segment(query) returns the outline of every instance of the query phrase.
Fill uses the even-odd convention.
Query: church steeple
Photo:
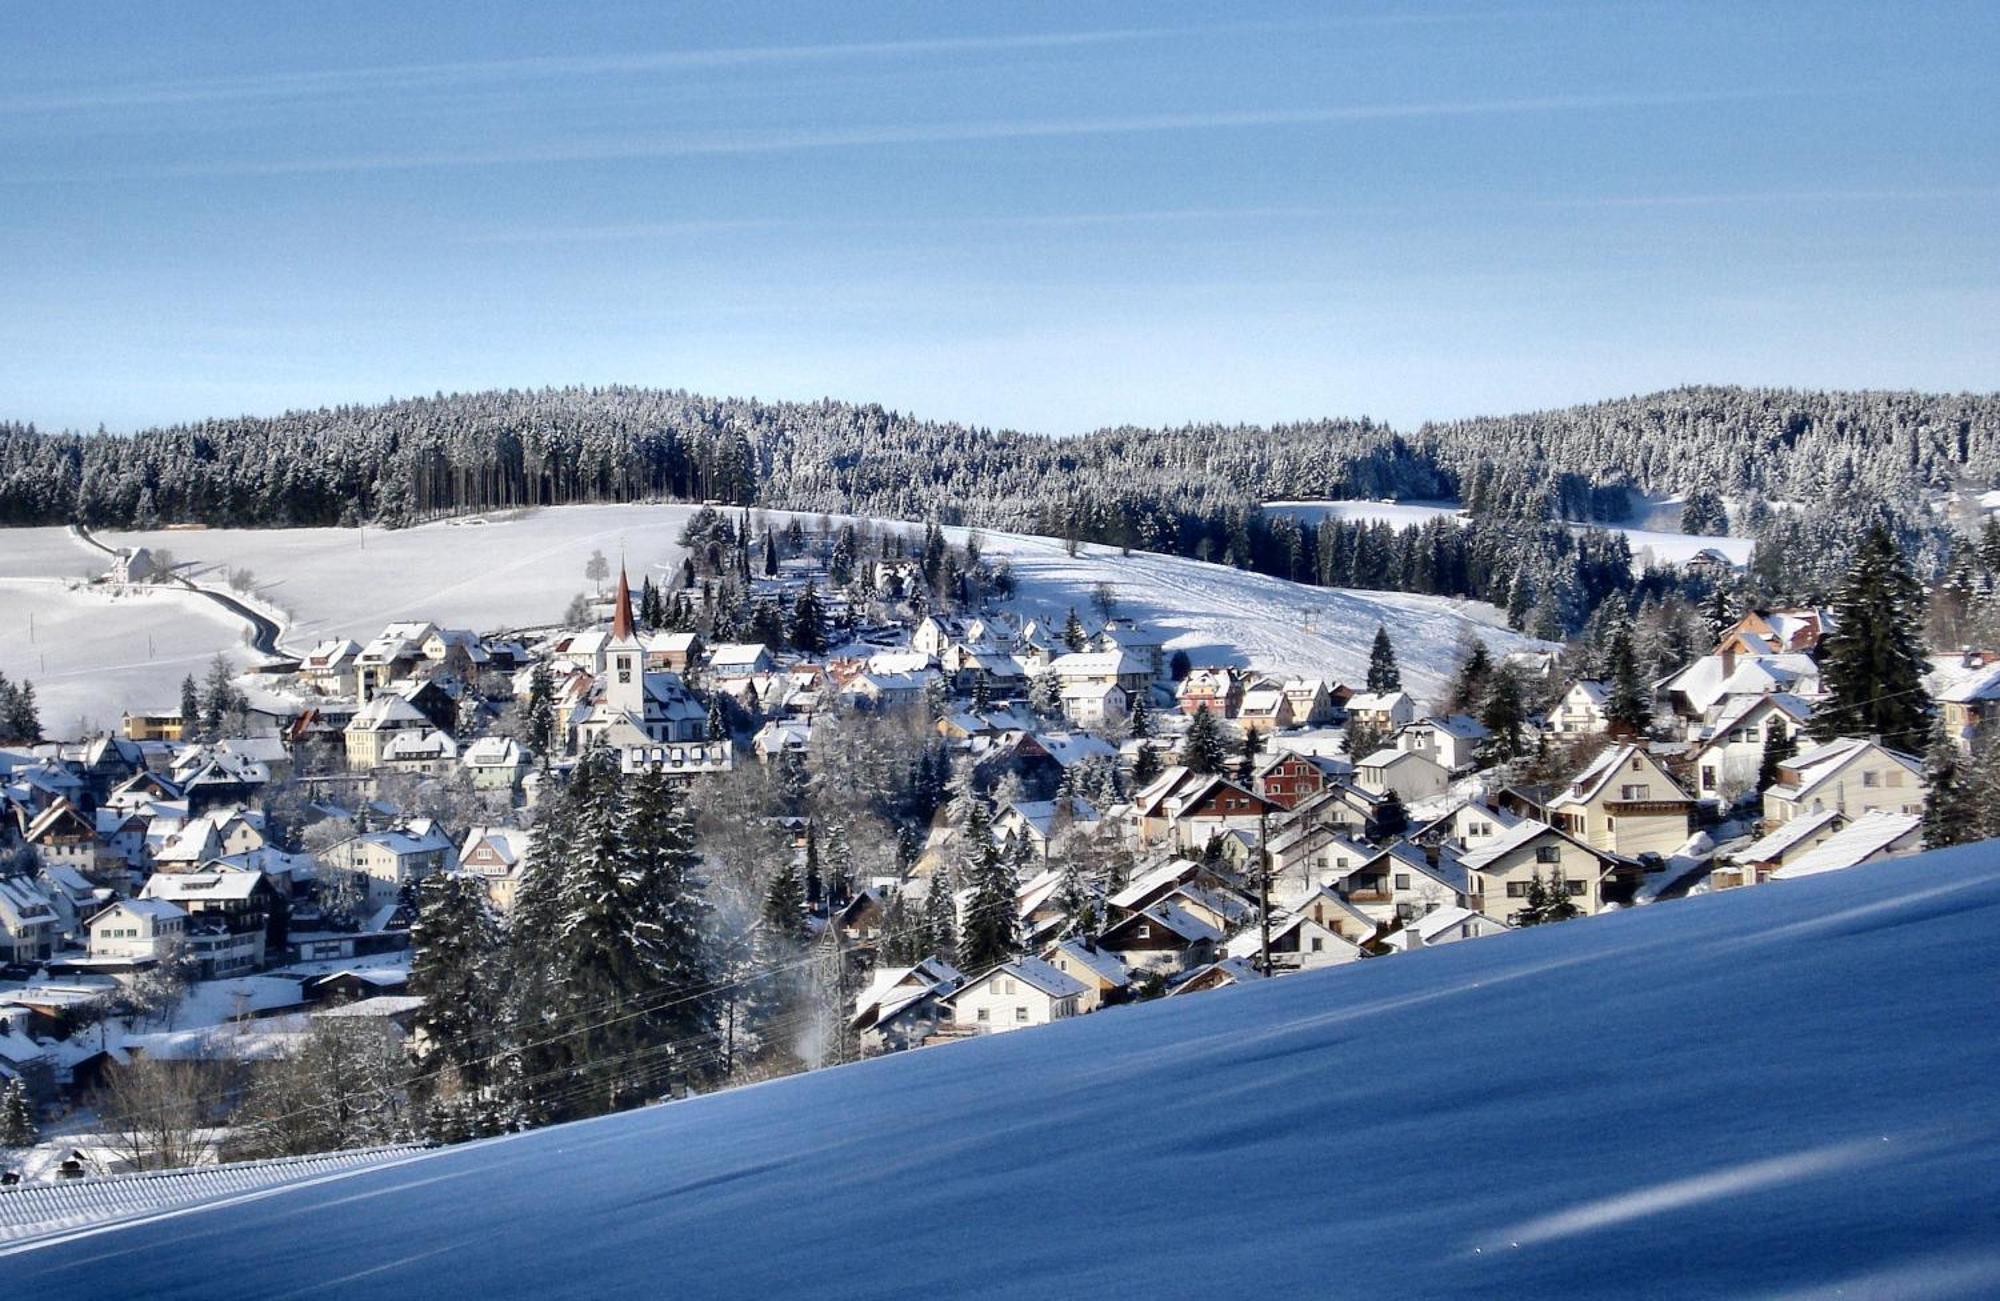
[[[611,637],[605,648],[608,677],[604,695],[605,704],[617,712],[642,715],[645,707],[644,669],[645,653],[635,635],[629,583],[621,562]]]
[[[629,585],[625,569],[621,563],[612,628],[613,638],[617,640],[631,640],[634,635],[634,626]]]

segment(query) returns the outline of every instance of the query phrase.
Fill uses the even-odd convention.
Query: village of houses
[[[830,712],[918,712],[959,763],[1020,796],[995,809],[992,832],[1044,864],[1071,838],[1104,848],[1128,866],[1098,887],[1097,928],[1078,934],[1056,902],[1060,870],[1022,871],[1017,902],[1026,954],[986,971],[961,971],[940,955],[902,966],[874,961],[890,900],[920,901],[958,831],[940,813],[908,867],[820,903],[811,925],[841,944],[861,971],[848,1028],[864,1053],[909,1049],[1334,965],[1392,958],[1695,891],[1757,886],[1911,853],[1922,847],[1923,763],[1870,738],[1815,732],[1816,648],[1831,616],[1818,610],[1750,611],[1709,650],[1655,686],[1653,725],[1642,734],[1609,725],[1606,683],[1567,680],[1558,654],[1521,651],[1508,659],[1547,703],[1526,748],[1575,760],[1551,781],[1492,766],[1487,728],[1403,691],[1259,672],[1257,665],[1188,663],[1147,627],[1114,617],[1056,627],[993,610],[953,618],[921,612],[859,628],[829,599],[832,649],[811,655],[640,628],[623,575],[584,625],[496,637],[414,621],[311,647],[258,697],[290,703],[237,710],[238,733],[197,739],[177,708],[128,714],[122,732],[0,752],[0,1077],[26,1083],[48,1142],[5,1177],[43,1179],[115,1171],[118,1154],[86,1141],[92,1092],[134,1059],[263,1045],[317,1016],[364,1016],[407,1029],[419,1001],[408,992],[412,884],[439,872],[472,876],[503,919],[524,866],[539,792],[595,738],[617,749],[624,771],[657,768],[696,784],[744,765],[791,762]],[[525,696],[539,664],[553,683],[557,743],[541,755],[466,705],[469,692]],[[2000,667],[1952,658],[1935,675],[1947,724],[1963,739],[2000,710]],[[414,780],[451,781],[481,794],[479,820],[458,825],[406,814],[390,796]],[[170,954],[193,977],[168,1014],[142,1017],[103,1011]],[[1229,758],[1205,773],[1184,764],[1184,738],[1203,711],[1219,726]],[[1753,786],[1769,741],[1798,738],[1767,789]],[[764,582],[788,594],[827,577],[809,561]],[[1116,775],[1088,798],[1065,775],[1084,764]],[[756,725],[717,734],[718,695]],[[298,834],[276,835],[270,810],[281,800]]]

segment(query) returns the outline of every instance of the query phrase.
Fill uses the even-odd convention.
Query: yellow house
[[[1631,858],[1648,853],[1670,856],[1687,841],[1693,801],[1642,743],[1610,744],[1563,792],[1547,803],[1552,824],[1596,850]]]
[[[1777,782],[1764,793],[1763,810],[1767,827],[1774,828],[1804,815],[1834,810],[1852,817],[1875,810],[1907,815],[1922,814],[1926,793],[1921,760],[1864,738],[1840,738],[1797,754],[1779,767]]]
[[[1467,872],[1467,906],[1492,920],[1514,926],[1529,900],[1530,886],[1537,877],[1550,886],[1558,880],[1581,915],[1592,915],[1603,909],[1605,883],[1613,864],[1600,852],[1547,823],[1525,818],[1484,844],[1461,855],[1457,863]]]

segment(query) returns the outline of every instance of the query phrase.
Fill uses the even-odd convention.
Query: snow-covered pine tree
[[[790,641],[797,650],[807,654],[821,654],[826,648],[823,608],[815,584],[809,581],[794,603],[789,630]]]
[[[1372,693],[1394,692],[1401,689],[1401,676],[1393,646],[1384,626],[1378,625],[1371,648],[1366,680],[1367,690]]]
[[[1932,705],[1922,680],[1929,667],[1920,638],[1923,616],[1923,590],[1909,570],[1886,528],[1878,525],[1868,532],[1832,606],[1836,624],[1820,645],[1821,677],[1827,698],[1815,714],[1816,735],[1878,737],[1891,748],[1914,752],[1924,745]]]
[[[1206,704],[1201,704],[1197,709],[1184,736],[1180,754],[1180,762],[1194,773],[1206,775],[1220,773],[1226,761],[1226,752],[1218,723]]]
[[[1088,639],[1076,609],[1073,605],[1068,611],[1061,635],[1062,644],[1071,652],[1082,652],[1088,643]]]
[[[959,951],[956,918],[956,880],[948,864],[939,863],[930,877],[922,914],[922,935],[925,954],[934,954],[946,961],[956,963]]]
[[[1492,736],[1485,750],[1493,759],[1503,762],[1520,757],[1525,751],[1522,730],[1527,721],[1524,689],[1519,673],[1510,665],[1504,663],[1494,672],[1480,720]]]
[[[1095,935],[1101,926],[1101,910],[1099,897],[1089,882],[1077,857],[1069,853],[1064,859],[1061,878],[1052,901],[1063,917],[1060,938]]]
[[[645,1040],[644,1009],[660,994],[661,974],[650,953],[640,946],[633,892],[636,874],[620,794],[617,761],[609,747],[597,740],[585,751],[571,785],[574,822],[573,840],[558,895],[559,913],[554,934],[551,992],[564,1023],[565,1039],[574,1069],[592,1082],[589,1091],[571,1093],[567,1107],[576,1115],[614,1109],[644,1100],[649,1082],[644,1062],[633,1056]]]
[[[1017,957],[1021,950],[1016,883],[1013,870],[992,836],[990,818],[982,801],[976,804],[968,817],[961,845],[960,863],[971,892],[966,911],[963,936],[959,945],[960,965],[972,975]]]
[[[556,746],[556,723],[554,710],[552,678],[546,661],[537,659],[531,668],[528,697],[524,709],[524,724],[526,732],[526,742],[535,753],[544,771],[549,768]]]
[[[1605,658],[1610,687],[1604,709],[1606,720],[1617,734],[1643,737],[1649,729],[1652,711],[1639,672],[1634,648],[1630,619],[1621,616],[1611,629]]]
[[[1969,773],[1957,741],[1950,737],[1941,716],[1933,720],[1925,755],[1926,794],[1923,819],[1923,844],[1928,850],[1966,843],[1979,837],[1979,811],[1972,806],[1975,773]]]
[[[0,1153],[25,1151],[38,1141],[39,1132],[34,1120],[33,1111],[25,1083],[16,1075],[8,1081],[4,1089],[0,1089]]]
[[[632,940],[646,980],[644,996],[656,1005],[643,1022],[651,1037],[673,1044],[673,1060],[702,1062],[716,1023],[714,986],[718,965],[710,943],[712,911],[706,897],[692,816],[682,792],[665,773],[650,769],[629,781],[624,830],[630,877],[627,908]],[[684,1079],[687,1070],[675,1070]]]
[[[1449,712],[1471,714],[1480,709],[1489,688],[1493,669],[1492,659],[1484,641],[1475,636],[1469,636],[1448,700]]]
[[[499,1049],[492,1032],[499,1018],[504,987],[499,929],[487,906],[482,886],[475,878],[457,874],[435,874],[419,886],[420,906],[411,934],[412,954],[409,989],[426,1000],[415,1020],[424,1037],[423,1062],[427,1068],[450,1068],[467,1089],[476,1090],[484,1084],[490,1057]]]

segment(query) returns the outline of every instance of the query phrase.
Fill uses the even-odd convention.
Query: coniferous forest
[[[1071,540],[1189,555],[1312,583],[1471,596],[1510,606],[1518,625],[1570,631],[1606,592],[1633,584],[1624,539],[1569,526],[1626,519],[1634,493],[1686,496],[1695,531],[1721,531],[1724,497],[1738,505],[1734,531],[1759,540],[1752,580],[1761,596],[1819,600],[1831,592],[1866,527],[1886,526],[1927,575],[1949,563],[1949,535],[1927,506],[1942,494],[2000,482],[2000,397],[1870,392],[1831,393],[1703,387],[1531,414],[1426,425],[1407,435],[1363,418],[1260,427],[1115,428],[1066,439],[927,421],[872,405],[713,399],[676,391],[613,387],[474,393],[150,429],[131,435],[42,433],[27,425],[0,425],[0,523],[146,527],[179,521],[217,526],[404,525],[458,512],[589,502],[700,500],[1022,530]],[[1259,509],[1266,500],[1356,497],[1464,501],[1470,527],[1309,523]]]

